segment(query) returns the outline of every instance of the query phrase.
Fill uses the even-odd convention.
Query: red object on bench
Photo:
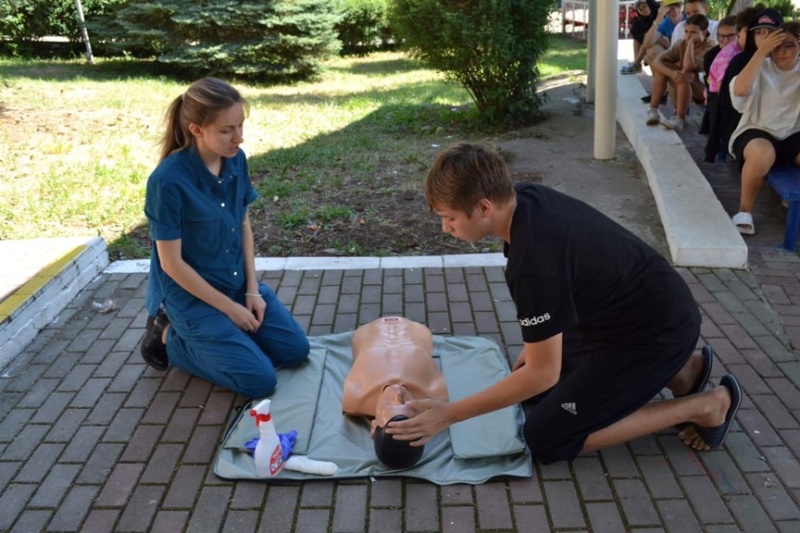
[[[771,169],[767,176],[766,181],[784,201],[788,202],[788,209],[784,240],[782,248],[791,252],[795,252],[797,248],[798,234],[800,231],[800,168],[796,165],[785,165]]]

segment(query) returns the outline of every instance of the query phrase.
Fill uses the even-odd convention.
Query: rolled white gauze
[[[318,461],[310,459],[306,456],[291,455],[284,463],[284,469],[310,474],[328,476],[334,475],[338,471],[338,467],[334,462]]]

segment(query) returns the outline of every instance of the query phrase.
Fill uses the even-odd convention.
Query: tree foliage
[[[131,1],[110,16],[89,24],[90,30],[115,48],[139,55],[148,52],[156,55],[159,62],[171,65],[189,75],[239,76],[254,79],[306,79],[318,72],[321,61],[338,52],[339,42],[336,37],[335,25],[339,18],[337,10],[329,0],[282,0],[241,2],[237,0],[173,1]]]
[[[70,41],[77,42],[82,38],[77,16],[75,0],[0,0],[0,49],[7,53],[21,50],[26,52],[33,43],[47,36],[67,37]],[[84,15],[88,18],[103,15],[121,4],[125,0],[82,0]]]
[[[551,0],[392,0],[390,11],[390,20],[393,28],[415,55],[434,68],[441,71],[450,79],[463,85],[474,99],[479,114],[488,121],[515,124],[529,123],[539,118],[542,99],[536,92],[536,85],[540,75],[535,65],[546,49],[547,44],[545,28],[550,10],[555,3]]]
[[[339,39],[342,43],[342,53],[347,54],[354,54],[363,55],[380,48],[388,46],[393,37],[388,18],[388,8],[389,0],[337,0],[337,6],[342,16],[336,27]]]

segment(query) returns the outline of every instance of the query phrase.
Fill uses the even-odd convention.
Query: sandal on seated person
[[[704,427],[695,425],[695,430],[699,436],[708,447],[712,449],[720,447],[725,441],[731,427],[735,415],[740,407],[742,400],[742,391],[739,382],[733,374],[728,374],[721,379],[720,385],[727,388],[731,397],[731,403],[726,415],[725,421],[721,425],[713,427]]]
[[[742,234],[747,235],[751,235],[755,234],[755,232],[752,214],[747,212],[739,212],[731,218],[738,231]]]

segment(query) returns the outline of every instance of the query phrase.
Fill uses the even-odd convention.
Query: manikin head
[[[417,463],[423,454],[424,446],[412,447],[409,441],[403,441],[395,440],[392,435],[384,433],[384,429],[389,422],[405,420],[416,416],[417,412],[405,403],[413,398],[407,388],[401,384],[391,384],[384,387],[379,397],[376,409],[376,415],[372,423],[372,434],[376,456],[381,463],[392,469],[399,469],[408,468]]]

